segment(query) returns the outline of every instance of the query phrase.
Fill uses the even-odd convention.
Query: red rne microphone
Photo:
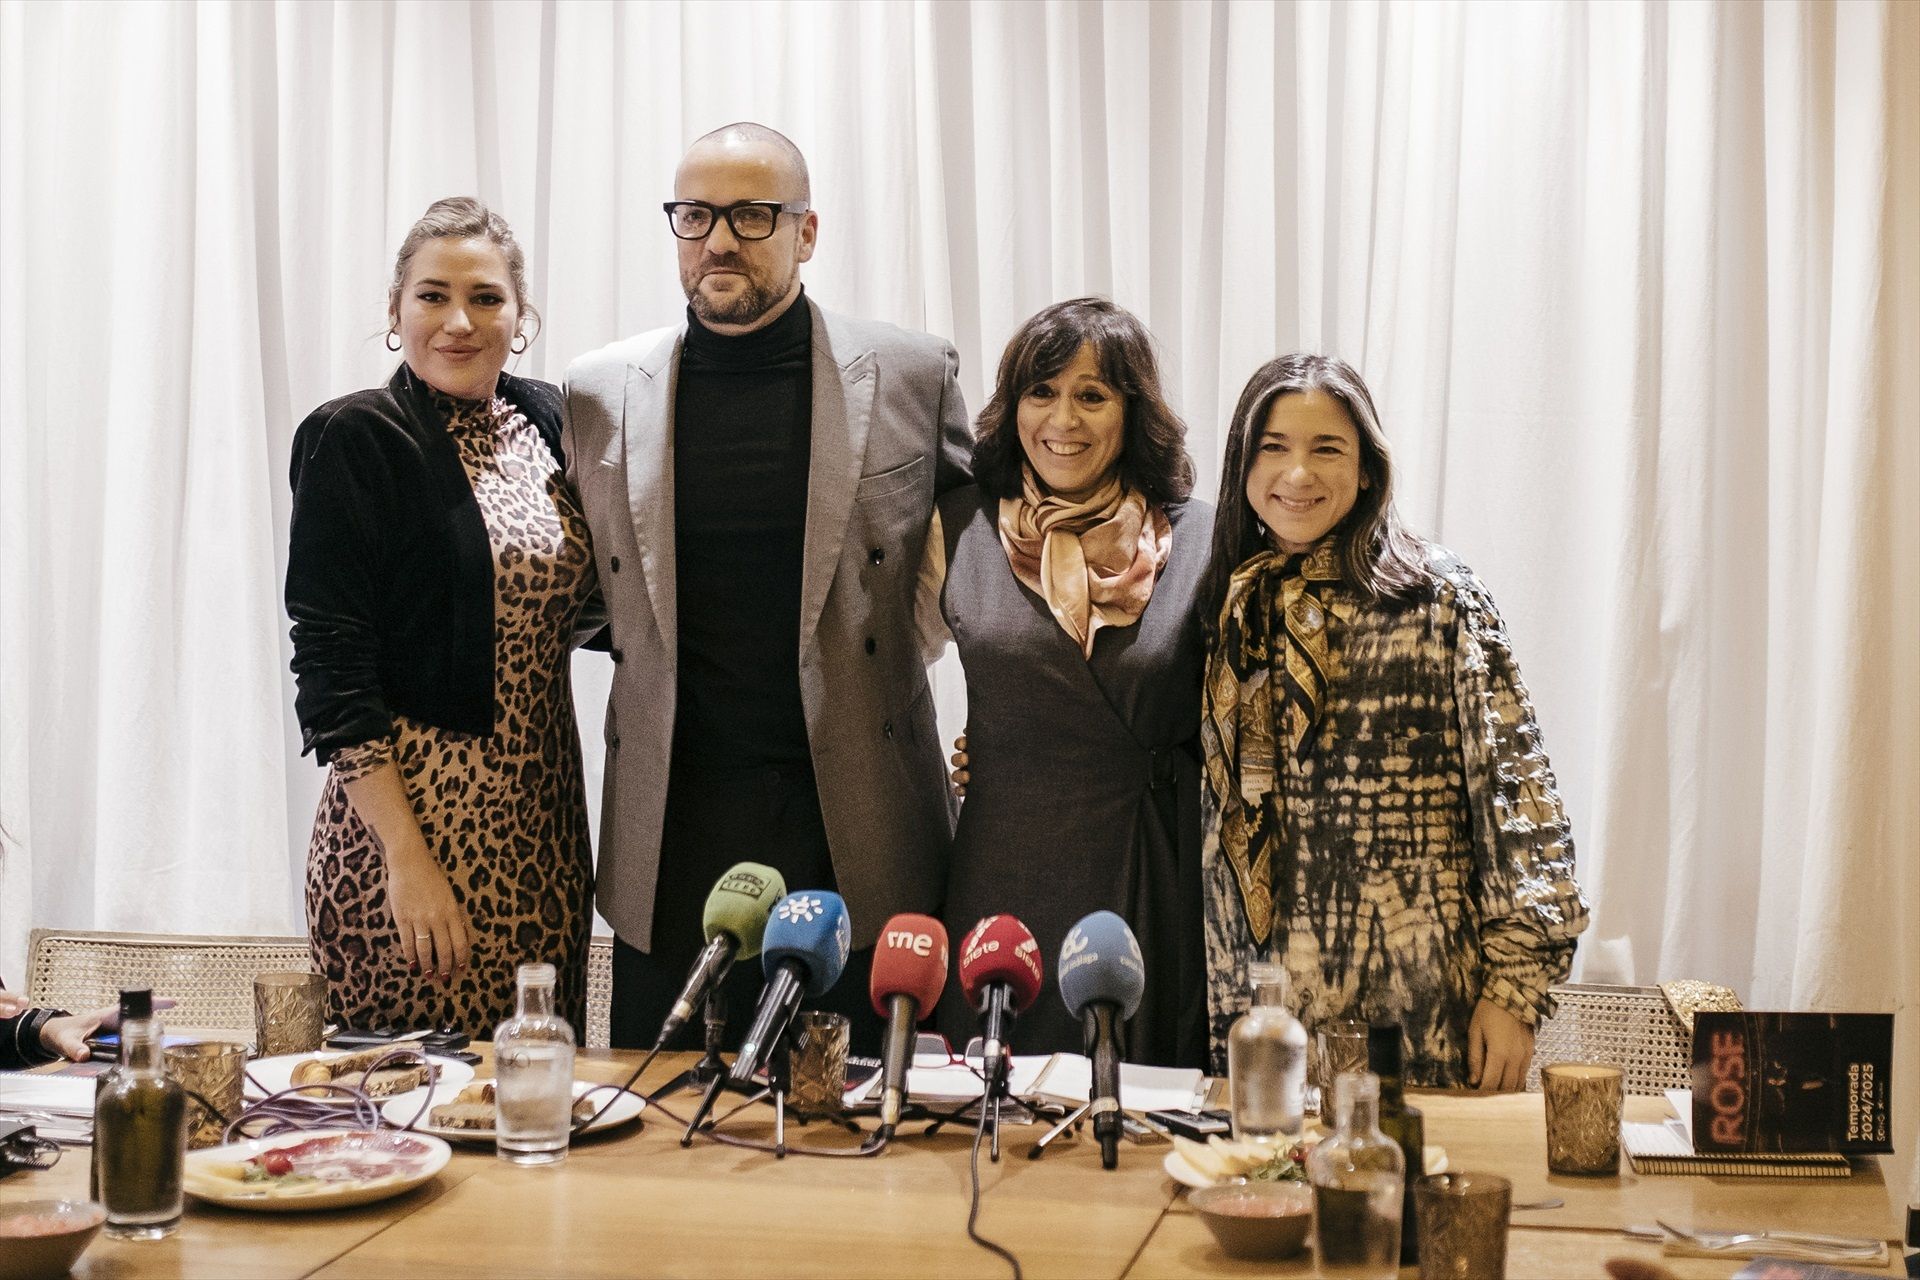
[[[944,987],[948,971],[948,936],[944,925],[929,916],[905,913],[891,917],[880,932],[871,967],[870,995],[875,1011],[888,1020],[884,1045],[880,1137],[890,1139],[898,1123],[906,1094],[907,1073],[912,1057],[915,1024],[933,1011]]]
[[[1003,1087],[1011,1051],[1010,1036],[1015,1016],[1033,1003],[1042,986],[1042,966],[1038,944],[1030,930],[1014,916],[1002,914],[982,918],[962,940],[958,965],[959,978],[964,996],[983,1019],[984,1063],[987,1073],[987,1096],[993,1096],[997,1087]]]

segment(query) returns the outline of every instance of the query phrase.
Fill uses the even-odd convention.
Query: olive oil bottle
[[[1424,1175],[1424,1120],[1421,1111],[1406,1104],[1403,1090],[1404,1058],[1401,1027],[1396,1024],[1369,1027],[1369,1067],[1380,1079],[1377,1125],[1380,1131],[1399,1145],[1405,1159],[1400,1260],[1403,1266],[1418,1263],[1418,1237],[1413,1186]]]
[[[99,1197],[107,1212],[106,1232],[124,1239],[159,1239],[175,1232],[182,1216],[182,1185],[187,1123],[187,1100],[183,1087],[165,1074],[159,1028],[154,1019],[150,989],[123,990],[120,1003],[121,1058],[97,1093],[94,1138]]]

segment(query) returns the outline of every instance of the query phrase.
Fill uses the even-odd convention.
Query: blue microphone
[[[693,1135],[710,1112],[722,1089],[729,1085],[749,1088],[794,1016],[802,996],[819,996],[831,988],[841,975],[850,952],[851,926],[841,896],[828,890],[807,890],[787,894],[774,906],[762,939],[763,966],[767,981],[738,1054],[728,1072],[714,1077],[680,1140],[682,1146],[690,1145]]]
[[[1069,932],[1061,948],[1058,971],[1059,988],[1069,1012],[1083,1020],[1086,1051],[1093,1063],[1089,1108],[1105,1169],[1116,1168],[1120,1130],[1119,1073],[1122,1054],[1117,1023],[1131,1018],[1137,1012],[1144,992],[1145,970],[1137,940],[1125,921],[1112,911],[1098,911],[1083,918]]]
[[[747,1085],[766,1064],[766,1060],[797,1010],[802,996],[820,997],[841,977],[850,952],[851,928],[842,897],[830,891],[809,890],[790,893],[777,904],[768,923],[763,942],[763,967],[768,982],[729,1075],[736,1085]]]

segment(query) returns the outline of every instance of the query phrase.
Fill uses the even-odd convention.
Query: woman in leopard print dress
[[[524,256],[500,217],[466,198],[437,201],[403,242],[390,291],[390,318],[405,358],[388,385],[324,404],[301,424],[292,451],[294,502],[287,586],[303,743],[330,765],[310,844],[306,896],[311,944],[337,1019],[356,1026],[451,1027],[482,1037],[513,1011],[517,965],[546,960],[559,968],[558,1010],[583,1032],[592,874],[580,754],[569,679],[570,649],[596,589],[585,521],[563,478],[557,388],[503,373],[508,356],[525,348]]]

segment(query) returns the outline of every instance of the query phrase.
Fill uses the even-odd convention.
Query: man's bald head
[[[764,125],[742,122],[725,126],[699,138],[683,156],[674,178],[675,201],[703,205],[713,214],[708,232],[700,239],[676,239],[680,279],[693,311],[702,322],[722,333],[747,332],[776,320],[800,295],[799,267],[813,256],[819,218],[811,209],[805,159],[789,139]],[[771,234],[743,240],[734,230],[730,210],[746,203],[777,206]]]
[[[770,166],[777,173],[780,189],[777,199],[810,203],[810,179],[806,160],[797,146],[783,134],[769,127],[753,122],[734,122],[701,136],[689,147],[680,164],[681,171],[696,160],[723,156],[737,160],[758,159]]]

